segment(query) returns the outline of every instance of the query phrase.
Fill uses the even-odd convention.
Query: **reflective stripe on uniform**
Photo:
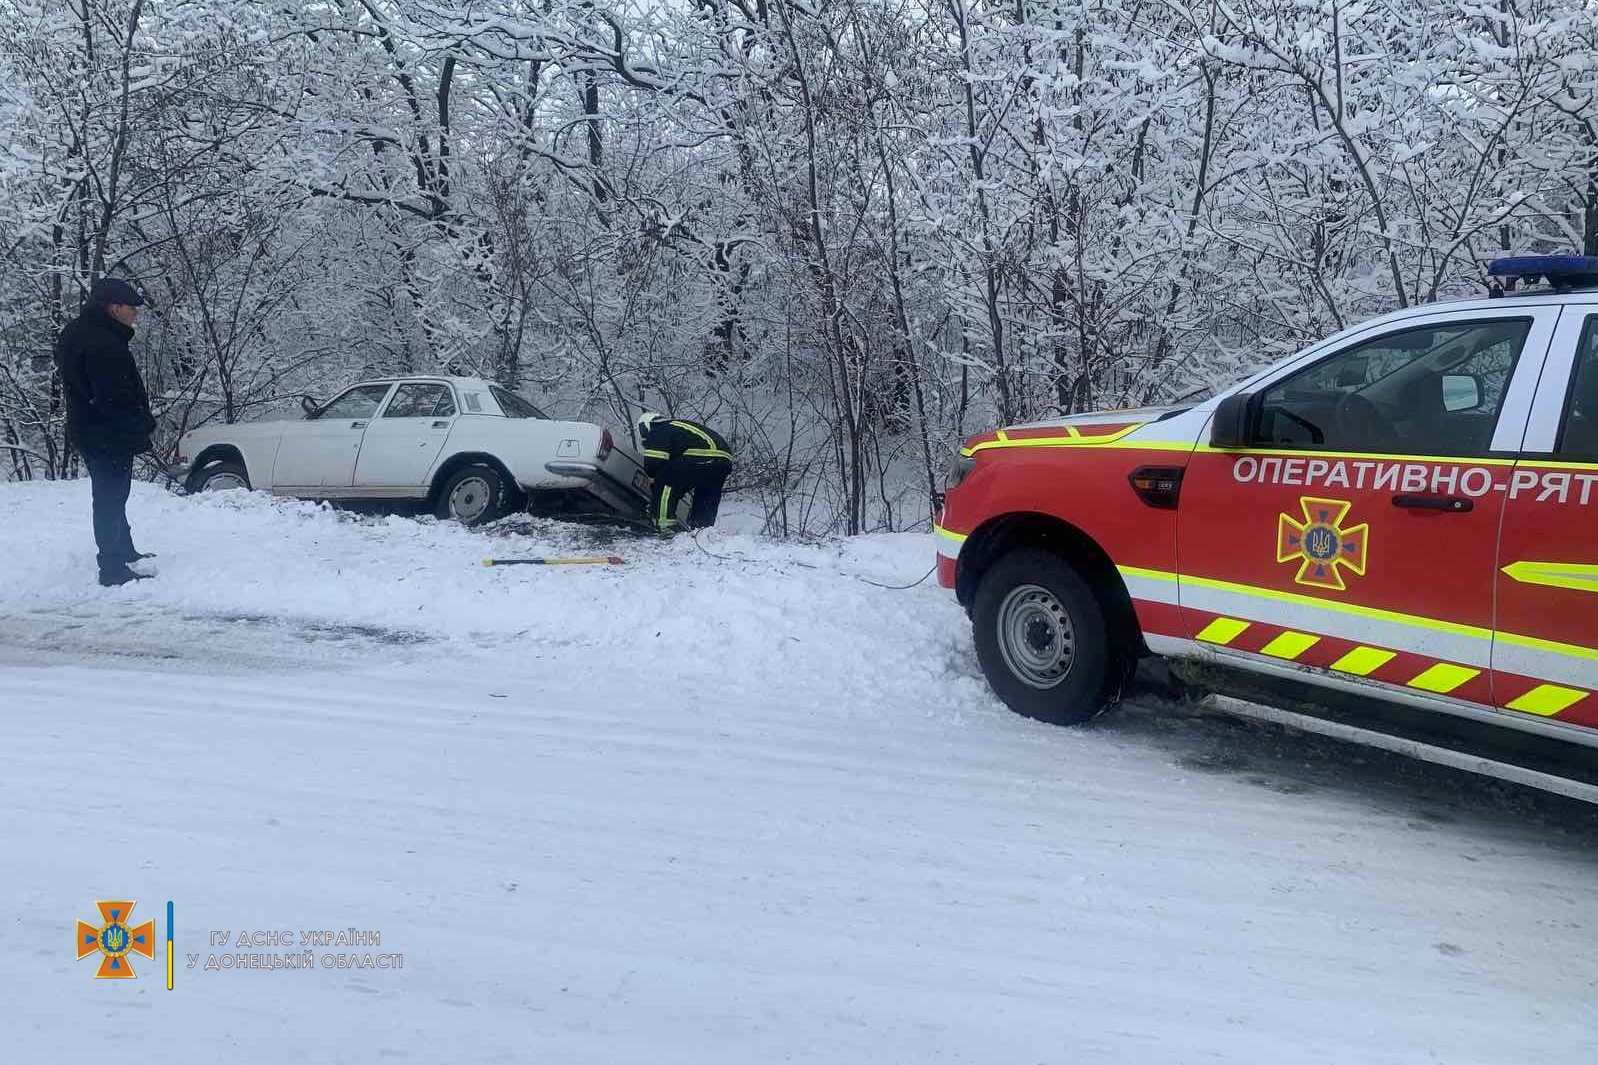
[[[730,453],[717,447],[713,439],[696,426],[689,423],[673,420],[670,424],[692,433],[704,441],[706,447],[685,449],[683,453],[685,457],[724,458],[731,462],[732,457]]]
[[[657,449],[645,448],[643,453],[645,457],[666,460],[670,458],[669,452]]]
[[[658,528],[664,529],[675,523],[675,519],[671,516],[672,512],[670,503],[672,492],[671,485],[664,485],[662,489],[656,520]]]

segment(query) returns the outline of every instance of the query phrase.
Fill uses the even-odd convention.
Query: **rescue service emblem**
[[[154,959],[155,922],[151,920],[136,927],[130,925],[129,916],[136,903],[130,901],[101,901],[96,903],[102,923],[97,926],[81,920],[77,921],[76,940],[77,959],[81,959],[97,952],[102,956],[95,978],[135,978],[129,956],[133,953]]]
[[[1313,497],[1301,497],[1302,522],[1286,512],[1279,515],[1277,535],[1277,559],[1278,563],[1299,562],[1299,567],[1294,579],[1299,584],[1340,591],[1347,587],[1340,571],[1345,568],[1355,575],[1362,576],[1366,573],[1369,527],[1366,523],[1345,527],[1344,521],[1352,507],[1351,502]]]

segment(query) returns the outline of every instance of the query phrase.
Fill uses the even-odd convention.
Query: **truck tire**
[[[494,467],[480,463],[471,463],[457,471],[446,480],[438,494],[435,513],[438,518],[457,521],[469,527],[485,524],[504,516],[511,506],[512,492],[504,476]]]
[[[208,465],[191,477],[187,486],[190,493],[228,490],[241,488],[247,490],[251,487],[245,467],[239,463],[230,460]]]
[[[1114,675],[1108,628],[1103,609],[1089,582],[1063,556],[1041,548],[1019,548],[999,558],[982,578],[973,601],[972,617],[977,656],[990,686],[1009,708],[1024,716],[1059,725],[1081,724],[1097,715],[1111,700]]]

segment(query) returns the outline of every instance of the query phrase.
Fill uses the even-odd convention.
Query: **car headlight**
[[[945,485],[945,491],[951,491],[961,483],[975,466],[977,459],[973,456],[966,456],[957,454],[950,463],[946,472]]]

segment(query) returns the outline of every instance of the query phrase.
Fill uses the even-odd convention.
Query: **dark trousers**
[[[692,489],[689,523],[692,528],[710,528],[716,523],[724,484],[730,473],[731,467],[729,463],[722,462],[700,469]]]
[[[650,516],[658,528],[666,529],[676,525],[675,512],[682,497],[689,494],[691,501],[688,523],[691,528],[709,528],[716,522],[724,484],[731,471],[731,464],[724,461],[698,462],[676,460],[661,464],[652,474],[654,487]]]
[[[132,457],[84,457],[91,481],[93,522],[94,535],[98,551],[97,560],[101,573],[113,572],[138,558],[126,517],[126,504],[131,490],[133,463]]]

